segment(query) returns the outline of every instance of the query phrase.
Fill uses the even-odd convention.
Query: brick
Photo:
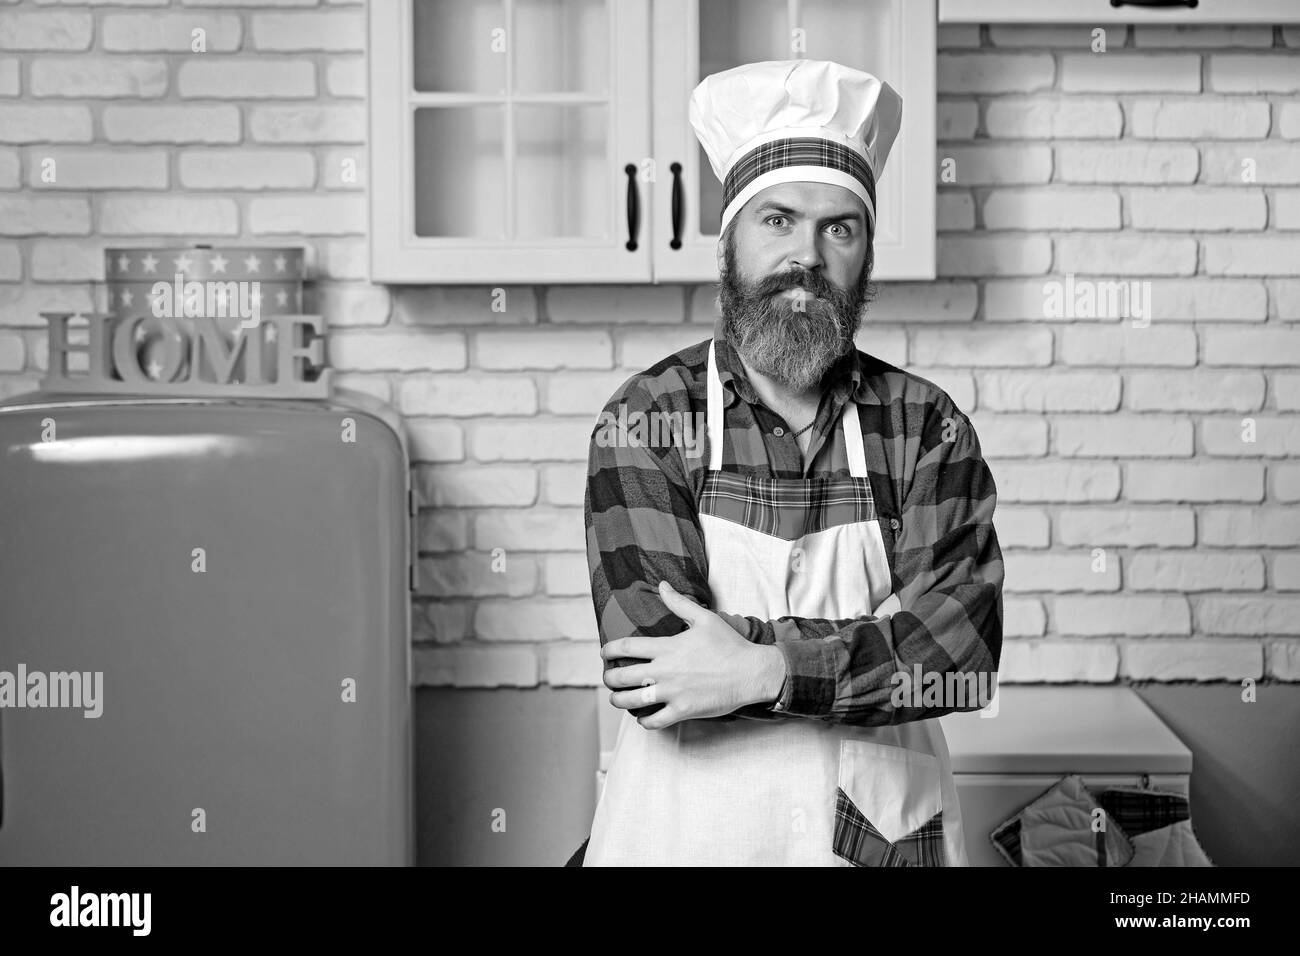
[[[18,151],[14,149],[0,149],[0,189],[18,189],[20,184],[20,161]]]
[[[1062,457],[1169,457],[1190,456],[1193,452],[1193,429],[1190,419],[1148,415],[1111,414],[1083,416],[1057,416],[1052,420],[1053,452]]]
[[[855,344],[858,349],[870,355],[901,368],[909,365],[907,350],[907,332],[903,329],[872,324],[865,325],[855,338]],[[643,353],[649,353],[647,348]]]
[[[1005,638],[1039,637],[1046,632],[1046,614],[1039,599],[1022,597],[1006,596],[1003,601],[1004,621],[1003,629]]]
[[[945,160],[952,159],[953,183],[966,186],[1009,184],[1029,184],[1046,183],[1051,179],[1053,167],[1052,148],[1046,145],[1017,144],[1013,145],[994,145],[948,146],[938,152],[938,158],[941,172],[945,167]],[[946,185],[948,181],[941,178],[940,185]]]
[[[333,377],[333,382],[336,389],[349,389],[371,395],[386,404],[392,404],[391,388],[387,378],[383,375],[349,374],[338,374]]]
[[[491,599],[479,602],[474,619],[474,633],[480,639],[490,641],[543,641],[570,640],[598,642],[599,636],[589,598],[532,598],[521,600],[507,600]]]
[[[971,101],[940,100],[938,104],[937,123],[937,140],[968,140],[974,138],[978,127],[978,105]]]
[[[878,293],[868,307],[868,323],[887,322],[898,322],[902,323],[971,321],[975,317],[978,305],[978,285],[971,280],[918,282],[890,281],[880,283]]]
[[[1101,570],[1096,570],[1096,560],[1090,551],[1067,553],[1049,553],[1038,551],[1019,552],[1006,548],[1003,552],[1005,571],[1005,585],[1008,591],[1041,591],[1062,592],[1085,591],[1117,591],[1120,586],[1120,557],[1112,554],[1104,563]]]
[[[0,332],[0,372],[18,372],[23,370],[25,363],[25,346],[21,336],[11,332]]]
[[[977,373],[977,381],[980,407],[1003,411],[1047,412],[1052,411],[1113,411],[1120,406],[1121,380],[1117,374],[1109,372],[1083,372],[1053,369],[1039,372],[1002,371]]]
[[[469,516],[464,512],[442,511],[422,511],[418,516],[418,548],[420,552],[453,552],[464,551],[469,548],[469,535],[470,527]]]
[[[0,13],[0,49],[27,51],[84,51],[90,49],[93,33],[93,17],[89,12],[51,11],[17,11]]]
[[[1170,184],[1195,182],[1199,166],[1197,149],[1193,146],[1138,143],[1109,143],[1105,144],[1062,144],[1054,149],[1057,180],[1073,183],[1135,183]]]
[[[20,375],[0,375],[0,400],[38,390],[41,386],[40,379],[34,376]]]
[[[1014,236],[980,235],[968,237],[940,236],[937,241],[938,273],[941,277],[958,276],[1012,275],[1041,275],[1050,268],[1052,261],[1052,245],[1050,239],[1042,235]]]
[[[473,551],[420,558],[419,594],[440,597],[467,597],[522,596],[535,593],[538,577],[538,567],[535,557],[519,554],[506,556],[504,563],[499,562],[490,551]]]
[[[1263,282],[1253,279],[1195,278],[1182,277],[1175,279],[1149,279],[1150,291],[1151,318],[1155,320],[1196,321],[1211,319],[1221,321],[1262,321],[1268,316],[1268,298]]]
[[[534,651],[530,648],[457,646],[441,647],[416,647],[412,653],[413,686],[498,687],[536,687],[539,682],[538,662]]]
[[[1300,70],[1293,55],[1252,52],[1248,54],[1214,54],[1209,57],[1208,76],[1210,89],[1220,92],[1245,93],[1256,95],[1267,93],[1300,93]]]
[[[1288,143],[1241,143],[1237,144],[1206,144],[1201,147],[1201,164],[1199,181],[1204,183],[1238,185],[1300,185],[1300,151]]]
[[[308,293],[308,306],[328,316],[331,327],[348,326],[378,327],[386,324],[391,312],[391,296],[387,286],[372,285],[368,283],[344,283],[328,281],[316,281]]]
[[[463,325],[480,328],[484,325],[537,325],[538,311],[536,298],[532,286],[394,286],[394,316],[399,323],[410,325]]]
[[[1192,680],[1220,681],[1262,676],[1262,650],[1258,645],[1232,641],[1213,641],[1200,638],[1186,641],[1127,642],[1122,648],[1122,676],[1137,680],[1163,680],[1167,681]]]
[[[1097,235],[1065,235],[1056,240],[1055,271],[1115,275],[1193,275],[1197,266],[1197,241],[1192,238],[1160,237],[1159,241],[1153,241],[1151,237],[1124,233]]]
[[[945,328],[920,328],[913,330],[911,342],[912,360],[920,364],[935,366],[1046,366],[1051,364],[1052,346],[1052,332],[1047,329],[1023,329],[1016,327],[1014,332],[998,327],[988,327],[983,329]]]
[[[1300,510],[1273,506],[1247,508],[1233,507],[1213,507],[1204,509],[1200,515],[1199,526],[1200,545],[1235,547],[1293,547],[1300,538]]]
[[[0,242],[0,282],[17,282],[22,276],[22,255],[18,243]]]
[[[165,189],[169,186],[168,155],[164,150],[54,148],[37,148],[28,151],[28,185],[34,189],[78,190],[105,189]],[[46,183],[43,179],[47,168],[52,170],[54,181]],[[46,166],[52,160],[53,167]]]
[[[936,214],[936,227],[938,231],[972,231],[975,227],[975,208],[973,196],[966,192],[943,191],[937,195]]]
[[[543,558],[545,586],[547,595],[574,596],[591,596],[591,585],[587,560],[585,553],[562,553],[547,555]]]
[[[1272,221],[1276,229],[1287,230],[1300,229],[1300,190],[1276,191],[1272,198]]]
[[[506,422],[491,421],[477,424],[471,439],[471,455],[477,460],[485,462],[502,461],[586,461],[589,455],[592,421],[586,417],[577,419],[541,420],[537,419]]]
[[[589,373],[577,372],[547,377],[545,409],[552,413],[589,415],[594,423],[597,417],[611,396],[625,383],[629,376],[623,369],[611,372],[599,372]]]
[[[1111,635],[1138,636],[1191,633],[1191,616],[1186,598],[1172,595],[1065,595],[1054,598],[1052,617],[1056,632],[1064,635],[1097,636]]]
[[[113,52],[189,52],[226,53],[239,50],[242,33],[240,18],[234,15],[198,15],[190,13],[162,14],[151,12],[142,14],[122,13],[106,15],[101,22],[101,48]],[[202,30],[203,50],[195,50],[195,30]]]
[[[151,233],[167,235],[237,235],[239,231],[237,206],[233,200],[223,198],[155,197],[122,197],[111,196],[102,198],[99,210],[99,232],[107,235],[146,234]]]
[[[108,58],[45,58],[33,60],[30,67],[30,88],[33,95],[39,97],[114,98],[123,97],[153,98],[165,95],[168,88],[168,69],[165,59],[112,57]]]
[[[314,64],[308,60],[279,60],[267,58],[211,59],[199,58],[181,64],[177,76],[178,93],[186,98],[257,99],[313,98],[317,94]]]
[[[17,58],[0,58],[0,96],[13,97],[20,95],[21,89],[20,64]]]
[[[1014,641],[1005,643],[999,669],[999,683],[1055,683],[1112,683],[1118,674],[1119,654],[1115,645],[1096,641],[1064,641],[1052,639],[1043,641]]]
[[[602,686],[603,661],[599,653],[599,641],[567,641],[548,646],[546,657],[546,684],[553,687],[573,686],[592,687]]]
[[[381,332],[363,331],[338,331],[329,333],[328,352],[331,365],[339,370],[373,371],[377,370],[415,372],[463,370],[468,363],[464,335],[455,333],[409,332],[386,330]]]
[[[62,142],[89,142],[93,139],[91,111],[85,106],[66,106],[15,104],[0,104],[0,142],[17,143]]]
[[[337,240],[322,240],[318,244],[321,251],[317,263],[318,274],[323,278],[342,280],[366,279],[369,275],[368,245],[364,239],[341,239]]]
[[[1010,279],[990,279],[985,284],[983,317],[987,320],[1008,320],[1041,322],[1045,320],[1058,322],[1085,319],[1109,320],[1130,317],[1136,322],[1150,318],[1150,280],[1096,280],[1071,274],[1064,277],[1051,277],[1028,280]]]
[[[412,374],[405,376],[399,384],[399,407],[403,413],[457,417],[512,415],[534,415],[538,409],[537,388],[532,379],[520,376],[457,374],[440,373],[431,375]]]
[[[451,644],[463,641],[471,635],[470,625],[473,601],[431,601],[424,606],[422,614],[413,614],[412,624],[418,626],[412,640],[418,641],[431,641],[441,644]]]
[[[1112,98],[1037,96],[1033,97],[1001,97],[991,100],[986,108],[985,125],[989,137],[996,139],[1117,139],[1123,130],[1123,115],[1118,102]]]
[[[327,189],[364,190],[368,184],[367,156],[365,149],[333,149],[323,151],[320,163],[321,173],[321,185]]]
[[[641,370],[655,364],[667,356],[694,345],[711,336],[712,330],[693,325],[673,325],[654,329],[621,331],[618,335],[615,350],[619,367]],[[865,336],[880,330],[865,330],[858,335]]]
[[[1292,237],[1254,237],[1246,238],[1209,236],[1202,240],[1204,252],[1204,271],[1208,274],[1259,276],[1282,275],[1300,275],[1300,257],[1297,253],[1300,241]]]
[[[1206,328],[1201,331],[1204,347],[1203,364],[1213,366],[1300,366],[1300,330],[1288,329],[1232,329]]]
[[[1261,457],[1285,457],[1300,456],[1300,418],[1256,415],[1248,418],[1205,418],[1200,421],[1200,448],[1206,453],[1216,456]],[[1249,428],[1254,428],[1253,441],[1244,440],[1250,435]]]
[[[358,105],[334,106],[307,105],[278,106],[255,106],[250,109],[249,130],[254,141],[276,143],[363,143],[366,139],[366,115],[363,107]]]
[[[1195,516],[1190,508],[1153,508],[1149,507],[1103,508],[1063,509],[1057,513],[1056,533],[1059,545],[1088,547],[1109,546],[1139,547],[1191,547],[1195,542]]]
[[[1300,681],[1300,640],[1270,642],[1265,645],[1267,676],[1278,680],[1289,681]]]
[[[1138,411],[1256,411],[1262,407],[1265,393],[1265,378],[1258,372],[1179,371],[1175,372],[1142,371],[1131,373],[1126,384],[1124,400],[1126,407]]]
[[[179,184],[188,189],[309,189],[314,187],[316,179],[315,160],[311,152],[300,150],[250,149],[208,149],[182,151],[178,157]]]
[[[364,57],[330,58],[326,65],[326,88],[329,94],[336,97],[361,98],[367,96],[367,85],[366,62]]]
[[[1263,466],[1251,463],[1197,461],[1185,463],[1178,462],[1158,463],[1133,462],[1126,466],[1124,493],[1128,500],[1138,502],[1215,502],[1228,501],[1259,502],[1263,500]]]
[[[1119,467],[1111,463],[1073,463],[1047,462],[1039,463],[997,462],[989,464],[997,485],[1000,502],[1020,502],[1024,503],[1057,502],[1114,501],[1118,497],[1120,485]]]
[[[499,509],[477,515],[474,521],[474,539],[478,550],[490,551],[496,548],[503,548],[509,551],[563,551],[584,552],[586,535],[583,508],[553,509],[534,508],[530,509]]]
[[[1300,635],[1300,597],[1283,596],[1252,595],[1248,597],[1208,596],[1201,599],[1197,607],[1197,623],[1200,630],[1206,633],[1247,635],[1254,637],[1277,634]]]
[[[1129,556],[1125,563],[1125,589],[1137,591],[1174,591],[1178,592],[1262,590],[1264,586],[1264,567],[1262,557],[1254,554],[1175,552],[1166,551],[1158,553],[1140,553]]]
[[[1281,137],[1285,139],[1295,139],[1300,138],[1300,104],[1294,103],[1282,103],[1277,106],[1275,111],[1277,128]]]
[[[41,197],[22,195],[7,196],[0,193],[0,235],[18,236],[52,234],[85,235],[90,233],[90,204],[85,198]]]
[[[95,305],[88,285],[14,285],[0,285],[0,326],[34,328],[45,330],[49,327],[39,313],[45,311],[89,312]]]
[[[508,331],[482,331],[475,335],[476,366],[484,370],[557,369],[608,369],[612,367],[612,343],[608,332],[597,330],[549,330],[543,331],[514,330]]]
[[[1050,525],[1047,513],[1039,508],[1008,506],[998,506],[994,519],[994,523],[1001,547],[1006,548],[1047,548],[1050,542]]]
[[[951,48],[976,48],[980,46],[980,30],[978,24],[940,24],[937,29],[937,44],[940,49]]]
[[[542,500],[547,504],[559,506],[583,506],[587,476],[586,463],[581,464],[551,464],[542,466]]]
[[[1274,589],[1284,591],[1293,591],[1300,590],[1300,553],[1292,553],[1277,554],[1273,560],[1270,578]]]
[[[409,454],[412,462],[445,463],[463,462],[465,458],[464,430],[458,425],[453,423],[407,418],[405,424],[410,442]]]
[[[1064,47],[1090,51],[1092,44],[1092,25],[1051,25],[1015,23],[1011,24],[990,24],[989,36],[993,45],[999,47]],[[1108,41],[1115,46],[1122,46],[1124,41],[1124,31],[1122,27],[1108,36]]]
[[[148,143],[234,143],[239,141],[241,125],[239,108],[230,105],[138,106],[105,106],[102,122],[106,139],[116,142]]]
[[[985,411],[970,416],[980,441],[982,452],[986,457],[999,458],[1041,457],[1047,454],[1048,432],[1046,421],[1037,416],[1015,415],[992,415]]]
[[[80,281],[103,282],[105,277],[103,244],[97,240],[44,240],[36,242],[31,248],[30,259],[32,279],[39,281]]]
[[[368,230],[365,196],[335,195],[331,196],[272,197],[259,197],[251,199],[248,206],[248,220],[250,232],[258,235],[297,234],[328,235],[363,234]]]
[[[342,12],[300,13],[255,13],[252,17],[252,37],[254,46],[259,50],[315,51],[364,51],[367,27],[364,12]]]
[[[1031,189],[989,191],[983,207],[984,228],[988,230],[1010,229],[1027,230],[1055,230],[1065,223],[1075,230],[1120,229],[1120,197],[1114,191],[1053,187]]]
[[[1270,111],[1268,102],[1224,98],[1220,99],[1200,96],[1185,98],[1136,99],[1128,107],[1128,134],[1138,139],[1215,140],[1238,139],[1261,139],[1267,137],[1270,126]]]
[[[946,393],[951,401],[961,410],[970,410],[976,406],[976,399],[973,375],[963,370],[948,368],[931,368],[910,364],[906,370],[911,374],[926,380]]]
[[[1132,189],[1127,193],[1126,202],[1132,229],[1206,232],[1232,230],[1261,230],[1267,224],[1267,208],[1263,191],[1236,187],[1214,188],[1199,186],[1158,189]]]
[[[1100,55],[1088,53],[1062,55],[1060,67],[1060,88],[1067,92],[1104,92],[1122,94],[1164,91],[1198,93],[1201,89],[1200,56],[1195,54],[1149,55],[1108,52]]]
[[[552,321],[558,324],[608,324],[681,323],[684,313],[684,302],[680,287],[673,285],[649,285],[637,286],[615,285],[565,285],[552,286],[547,292],[547,310]]]
[[[1271,25],[1205,25],[1171,24],[1145,25],[1140,24],[1135,26],[1134,45],[1139,47],[1191,49],[1201,47],[1271,47],[1273,42]]]
[[[1055,66],[1051,55],[1043,53],[1017,54],[971,53],[951,53],[941,52],[938,56],[938,89],[940,93],[994,93],[1031,92],[1051,88],[1055,77]]]
[[[1118,326],[1070,325],[1059,330],[1060,358],[1068,364],[1110,367],[1116,365],[1165,365],[1190,367],[1196,364],[1196,337],[1193,329],[1182,327],[1157,327],[1133,328],[1125,323]]]
[[[1300,465],[1275,465],[1270,468],[1271,489],[1270,496],[1273,500],[1288,502],[1300,501]]]
[[[1300,375],[1274,374],[1273,379],[1273,398],[1277,408],[1281,410],[1300,410]]]

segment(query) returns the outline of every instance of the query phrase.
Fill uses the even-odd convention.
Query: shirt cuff
[[[786,661],[786,678],[780,694],[771,709],[775,712],[801,716],[823,717],[831,713],[835,701],[836,679],[836,663],[833,649],[826,641],[816,640],[777,641],[776,645],[781,651]]]

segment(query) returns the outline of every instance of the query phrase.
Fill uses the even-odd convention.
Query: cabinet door
[[[386,0],[369,4],[370,32],[371,280],[420,283],[650,281],[645,169],[649,150],[648,0]]]
[[[903,99],[903,122],[878,186],[878,215],[873,276],[878,279],[935,278],[935,194],[936,36],[934,0],[764,0],[654,0],[654,184],[653,213],[654,271],[656,281],[717,281],[722,188],[688,120],[688,99],[703,77],[747,62],[803,58],[831,60],[872,73],[895,88]]]

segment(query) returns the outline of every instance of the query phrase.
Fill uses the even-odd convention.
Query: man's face
[[[733,219],[731,241],[725,241],[720,301],[728,336],[752,367],[800,393],[815,387],[827,369],[853,345],[868,292],[872,254],[865,208],[860,199],[846,188],[823,183],[799,182],[773,185],[753,196]]]

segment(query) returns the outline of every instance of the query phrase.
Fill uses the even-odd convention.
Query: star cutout
[[[272,323],[268,323],[266,330],[266,339],[269,341],[274,342],[277,336],[277,331],[276,326]]]
[[[281,289],[276,294],[276,301],[279,306],[283,307],[287,305],[288,298],[288,294],[286,290]]]
[[[250,293],[250,304],[254,307],[260,307],[262,300],[260,289],[253,289]]]
[[[188,273],[191,266],[191,260],[185,253],[181,257],[172,260],[178,272],[184,273]]]
[[[135,342],[138,343],[142,341],[146,338],[146,334],[141,324],[137,324],[135,328],[134,337]]]
[[[130,262],[129,258],[124,254],[117,259],[119,272],[125,272],[128,270]]]
[[[128,306],[132,305],[133,295],[129,290],[123,290],[120,295],[121,305]]]
[[[147,369],[149,376],[154,379],[159,379],[162,371],[162,365],[155,359],[148,364]]]
[[[274,261],[277,272],[285,272],[287,261],[284,255],[279,255]]]
[[[159,260],[151,254],[148,254],[141,260],[145,273],[156,273],[156,267]]]
[[[218,254],[209,259],[214,273],[226,273],[226,268],[228,264],[228,260],[219,254]]]
[[[246,271],[251,274],[259,272],[261,264],[259,258],[255,255],[251,255],[244,260],[244,263]]]

